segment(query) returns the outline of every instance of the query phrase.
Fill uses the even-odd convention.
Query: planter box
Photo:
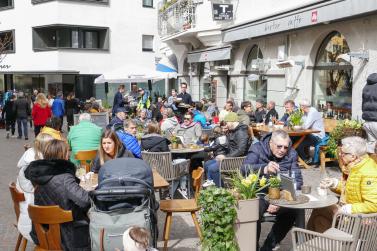
[[[235,226],[234,226],[236,234],[236,240],[238,244],[241,251],[256,251],[257,231],[257,222],[259,218],[259,198],[255,199],[247,200],[239,200],[237,208],[237,218]]]

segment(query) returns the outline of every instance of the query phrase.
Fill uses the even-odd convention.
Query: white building
[[[101,97],[104,93],[104,85],[94,85],[94,79],[101,74],[123,66],[136,65],[155,70],[155,48],[159,48],[159,40],[156,21],[157,13],[154,0],[134,0],[130,1],[110,0],[29,0],[22,1],[7,0],[0,0],[0,37],[4,38],[6,34],[12,34],[13,42],[8,48],[8,52],[0,65],[0,90],[16,89],[25,91],[30,93],[33,88],[37,88],[54,93],[58,90],[62,90],[65,94],[71,91],[75,91],[77,96],[87,98],[96,94]],[[118,86],[110,85],[109,89],[109,101],[113,100],[110,95],[114,92]]]
[[[370,73],[377,72],[377,28],[377,0],[287,0],[283,1],[269,0],[226,0],[222,1],[196,0],[181,0],[173,6],[166,5],[159,17],[159,32],[163,41],[172,49],[177,56],[180,81],[190,83],[190,90],[196,100],[203,97],[214,97],[221,107],[227,98],[232,96],[236,101],[249,100],[254,101],[258,98],[276,101],[278,110],[282,114],[284,101],[289,99],[298,100],[306,97],[317,107],[321,108],[331,103],[338,117],[361,117],[361,93],[367,77]],[[174,15],[182,18],[173,18]]]

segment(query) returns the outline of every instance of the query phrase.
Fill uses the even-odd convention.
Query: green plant
[[[201,226],[203,235],[202,246],[202,251],[216,251],[220,250],[235,251],[239,250],[235,238],[234,226],[237,216],[236,207],[237,201],[230,191],[212,186],[200,192],[198,202],[202,209],[200,215]]]
[[[339,121],[334,129],[331,131],[326,150],[327,153],[333,156],[337,156],[337,149],[340,144],[342,139],[348,136],[362,136],[363,132],[362,130],[363,124],[360,122],[356,120],[345,120],[343,121]]]
[[[281,184],[281,182],[280,178],[276,177],[277,176],[273,176],[269,178],[269,186],[272,188],[280,188]]]
[[[292,126],[301,126],[303,124],[303,120],[302,119],[303,115],[302,111],[298,109],[289,116],[289,124]]]
[[[106,99],[102,104],[103,108],[108,109],[112,108],[111,107],[108,101]]]
[[[257,194],[258,193],[268,186],[267,181],[265,177],[259,178],[260,176],[260,171],[259,169],[258,173],[251,173],[248,177],[244,178],[239,174],[235,176],[232,180],[235,193],[237,198],[244,200],[256,198]]]

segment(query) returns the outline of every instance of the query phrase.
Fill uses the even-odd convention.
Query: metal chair
[[[13,182],[9,184],[9,188],[13,202],[15,214],[16,214],[16,222],[14,225],[17,229],[17,225],[19,218],[20,212],[20,208],[19,203],[25,201],[25,198],[23,193],[17,190],[16,186],[17,185]],[[27,243],[27,239],[26,239],[19,233],[16,244],[15,251],[18,251],[21,245],[21,250],[24,251],[26,248]]]
[[[240,168],[242,164],[246,157],[247,156],[242,156],[244,157],[227,157],[220,161],[219,167],[220,177],[219,175],[220,179],[219,184],[221,184],[221,179],[224,173],[224,181],[226,180],[227,182],[225,183],[230,183],[227,181],[231,180],[229,178],[225,177],[225,175],[229,176],[240,172]]]
[[[175,190],[178,186],[179,180],[180,178],[189,174],[190,160],[185,160],[179,163],[173,164],[172,156],[171,152],[152,152],[142,151],[142,156],[143,160],[147,162],[150,166],[158,171],[158,172],[166,181],[171,182],[171,198],[173,198]]]
[[[361,219],[358,238],[357,249],[355,250],[362,251],[375,251],[377,246],[377,213],[372,213],[374,214],[364,214],[360,215]]]
[[[355,251],[358,244],[358,240],[359,232],[361,224],[361,219],[360,215],[354,215],[338,213],[333,217],[332,227],[323,233],[318,233],[316,232],[298,228],[292,228],[292,235],[293,251],[325,251],[329,250],[334,251]]]
[[[85,168],[86,173],[90,171],[91,164],[92,162],[95,158],[97,154],[97,150],[85,150],[81,151],[78,151],[75,155],[75,159],[79,161],[80,161],[80,166],[83,168]]]

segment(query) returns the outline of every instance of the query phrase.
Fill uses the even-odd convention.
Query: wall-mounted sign
[[[213,9],[213,20],[232,20],[233,18],[233,4],[227,4],[213,3],[212,7]]]
[[[11,68],[11,65],[9,65],[3,64],[5,65],[0,65],[0,70],[2,70]]]

